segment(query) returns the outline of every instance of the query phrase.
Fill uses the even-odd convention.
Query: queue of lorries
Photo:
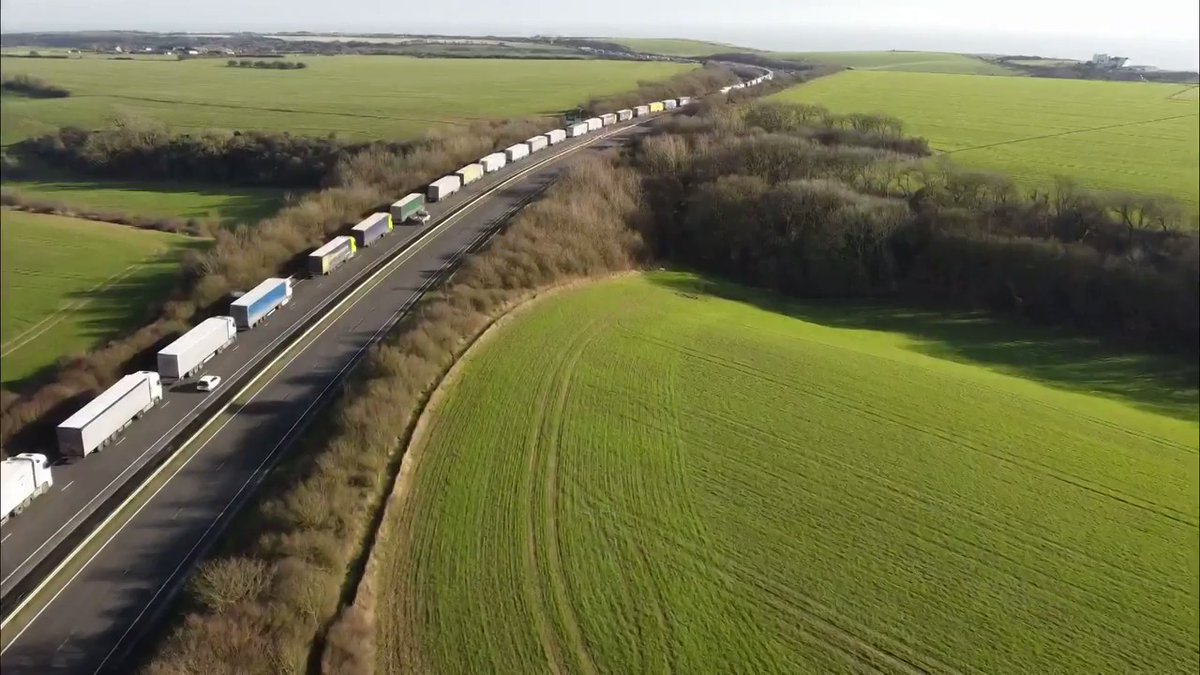
[[[125,376],[61,423],[56,430],[61,455],[84,457],[118,440],[118,434],[163,399],[163,385],[198,377],[209,360],[235,343],[239,331],[250,330],[292,299],[293,278],[268,278],[230,302],[229,315],[207,318],[157,353],[157,371],[139,371]],[[422,224],[427,222],[426,202],[437,202],[489,174],[569,138],[579,137],[614,124],[689,105],[692,96],[653,102],[576,122],[531,138],[485,157],[429,184],[424,192],[414,192],[393,203],[388,211],[373,213],[351,228],[349,234],[333,238],[308,255],[308,272],[313,276],[327,275],[355,256],[359,249],[368,247],[392,231],[397,223]],[[54,484],[48,458],[40,453],[25,453],[3,461],[0,485],[2,521],[20,512]],[[722,93],[771,78],[770,73],[745,83],[722,89]],[[206,379],[202,390],[211,389],[211,377]]]

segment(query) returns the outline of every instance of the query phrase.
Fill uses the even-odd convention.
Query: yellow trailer
[[[314,276],[327,274],[335,268],[355,255],[357,248],[357,243],[353,236],[340,236],[331,240],[308,256],[310,274]]]
[[[664,111],[664,104],[660,101],[649,103],[649,110],[651,113]]]

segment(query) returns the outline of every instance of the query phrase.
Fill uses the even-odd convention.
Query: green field
[[[661,38],[597,38],[606,41],[613,42],[642,53],[681,57],[701,57],[715,54],[735,52],[743,53],[759,51],[727,44],[687,39]]]
[[[284,190],[272,188],[244,188],[192,185],[107,181],[42,181],[21,180],[3,182],[5,188],[12,189],[29,198],[63,203],[80,210],[107,211],[147,217],[213,220],[229,225],[240,223],[253,223],[275,212],[282,203]]]
[[[346,56],[318,57],[305,55],[306,70],[282,71],[226,67],[224,59],[193,59],[181,61],[121,61],[94,59],[0,59],[5,75],[28,74],[69,89],[73,95],[65,99],[33,99],[8,95],[0,96],[0,140],[4,145],[66,125],[97,129],[122,116],[162,120],[178,130],[213,128],[270,130],[322,136],[332,133],[351,139],[403,139],[415,137],[430,128],[462,124],[478,119],[550,115],[595,96],[633,89],[640,80],[659,80],[694,67],[687,64],[599,61],[452,59],[421,59],[385,56]]]
[[[702,284],[689,275],[664,273],[594,285],[545,300],[473,354],[416,448],[405,498],[397,502],[378,567],[378,672],[712,672],[1183,672],[1195,669],[1200,613],[1199,493],[1196,365],[1106,352],[1090,342],[961,315],[873,307],[788,304],[732,286]]]
[[[839,112],[882,112],[902,118],[909,133],[930,139],[932,147],[965,166],[1006,173],[1026,187],[1048,185],[1056,175],[1068,176],[1088,188],[1172,195],[1195,207],[1200,201],[1200,106],[1191,90],[1179,85],[1054,79],[977,77],[942,74],[854,71],[815,80],[776,95],[781,100],[817,103]]]
[[[161,299],[163,290],[177,279],[179,258],[189,247],[203,245],[203,240],[93,221],[1,210],[0,215],[0,254],[0,373],[5,386],[19,382],[68,354],[79,352],[144,320],[148,305]]]
[[[777,53],[771,54],[777,58],[794,59],[806,62],[843,66],[855,69],[872,70],[992,75],[1015,75],[1014,71],[971,55],[952,53],[930,52],[889,51],[865,52],[809,52]]]

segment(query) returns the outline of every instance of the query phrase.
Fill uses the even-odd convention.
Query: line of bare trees
[[[318,188],[343,156],[367,148],[365,143],[352,144],[332,138],[318,138],[271,132],[207,131],[196,134],[174,134],[163,125],[141,120],[119,120],[114,128],[93,131],[66,126],[56,132],[22,141],[6,153],[27,165],[42,165],[92,176],[154,181],[169,180],[237,185],[261,185],[300,188]],[[20,175],[21,165],[5,170],[10,175]]]

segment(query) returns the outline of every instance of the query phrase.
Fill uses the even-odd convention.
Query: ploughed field
[[[929,139],[932,148],[965,166],[1008,174],[1026,187],[1050,185],[1056,176],[1068,177],[1086,188],[1170,195],[1196,209],[1200,201],[1200,106],[1195,87],[1167,84],[979,76],[854,70],[819,79],[775,95],[782,100],[820,104],[836,112],[885,113],[902,119],[907,132]]]
[[[1196,365],[1107,352],[1091,342],[964,315],[864,306],[794,304],[683,274],[662,273],[593,285],[546,299],[479,345],[430,418],[427,432],[411,451],[414,469],[376,547],[379,672],[915,672],[1178,672],[1192,670],[1200,647]]]
[[[1,210],[0,225],[2,263],[0,269],[0,371],[5,386],[16,384],[68,355],[81,352],[132,327],[140,325],[150,305],[160,299],[177,277],[180,257],[191,247],[203,245],[205,240],[83,219]]]
[[[6,75],[29,74],[72,91],[66,99],[35,99],[6,95],[0,98],[0,140],[4,145],[67,125],[98,129],[120,115],[160,120],[181,131],[214,128],[274,131],[320,136],[332,133],[347,139],[408,139],[435,127],[452,128],[478,119],[552,115],[592,97],[634,89],[639,81],[659,80],[696,67],[690,64],[564,60],[422,59],[394,56],[327,56],[296,56],[308,65],[307,69],[289,71],[226,67],[226,58],[176,61],[91,59],[0,59]]]

